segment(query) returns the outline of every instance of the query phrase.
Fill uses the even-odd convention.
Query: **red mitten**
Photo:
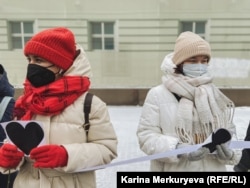
[[[6,168],[13,168],[17,167],[20,162],[22,159],[24,155],[24,153],[18,150],[18,149],[15,145],[9,144],[4,144],[0,149],[0,166]]]
[[[37,147],[31,150],[30,154],[30,158],[35,160],[34,167],[40,168],[38,167],[45,168],[53,168],[67,166],[68,156],[66,149],[62,146],[54,145],[45,145],[43,146]]]

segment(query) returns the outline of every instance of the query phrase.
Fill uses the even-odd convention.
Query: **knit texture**
[[[173,93],[175,93],[179,96],[182,96],[179,102],[176,116],[175,125],[177,134],[179,137],[181,142],[191,144],[198,144],[202,143],[209,137],[211,133],[220,128],[229,129],[232,124],[233,117],[234,113],[234,103],[217,88],[212,82],[212,77],[208,76],[202,76],[194,78],[189,78],[180,74],[176,76],[169,76],[168,79],[164,78],[163,83],[167,89]]]
[[[56,28],[48,29],[40,32],[31,38],[27,43],[24,49],[24,52],[25,56],[30,55],[35,55],[40,57],[50,62],[63,69],[63,70],[67,70],[73,63],[76,53],[76,49],[74,36],[72,32],[66,28],[62,27],[58,27]]]
[[[84,93],[89,90],[90,82],[89,77],[73,76],[65,76],[51,84],[37,88],[33,87],[26,79],[24,86],[24,94],[17,99],[15,103],[15,109],[18,109],[19,114],[15,114],[14,110],[14,117],[17,117],[23,120],[30,120],[34,114],[46,115],[49,116],[56,115],[60,113],[67,107],[73,103],[78,97]],[[20,115],[24,115],[21,118]]]
[[[210,61],[211,53],[211,49],[209,43],[202,38],[198,35],[192,32],[188,31],[180,34],[178,38],[177,37],[174,50],[174,54],[172,59],[175,65],[176,64],[177,65],[183,63],[183,61],[188,59],[189,58],[199,55],[207,55]]]

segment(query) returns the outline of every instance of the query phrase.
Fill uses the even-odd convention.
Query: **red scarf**
[[[76,76],[65,76],[55,81],[50,84],[36,88],[32,86],[28,80],[25,81],[24,86],[24,94],[17,99],[15,107],[16,111],[20,111],[20,108],[23,114],[22,117],[16,118],[23,120],[30,120],[34,114],[47,115],[51,116],[52,115],[56,115],[60,113],[67,107],[73,103],[77,98],[85,92],[89,90],[90,82],[88,77]]]

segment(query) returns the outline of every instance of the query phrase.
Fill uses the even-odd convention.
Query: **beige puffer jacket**
[[[76,100],[73,104],[69,106],[60,114],[52,117],[37,115],[33,117],[33,119],[43,123],[46,144],[54,144],[63,145],[66,149],[68,153],[68,162],[66,167],[54,169],[37,169],[32,166],[33,163],[27,156],[20,166],[19,172],[14,184],[14,188],[96,188],[96,179],[94,171],[80,172],[74,172],[86,168],[107,164],[117,157],[117,138],[110,119],[106,104],[101,99],[96,96],[93,97],[89,119],[91,125],[89,131],[87,139],[83,125],[85,120],[84,117],[83,106],[86,93],[85,93]],[[91,75],[91,68],[85,53],[83,49],[79,46],[77,47],[82,51],[65,74],[68,75],[84,75],[90,77]],[[1,169],[2,172],[8,173],[8,169]]]

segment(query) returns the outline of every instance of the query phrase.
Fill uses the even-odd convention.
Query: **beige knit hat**
[[[186,60],[191,57],[199,55],[207,55],[210,61],[211,53],[211,49],[209,43],[202,38],[198,35],[192,32],[188,31],[185,32],[181,33],[177,39],[176,40],[174,51],[174,54],[172,60],[176,65],[180,64],[185,60]]]

